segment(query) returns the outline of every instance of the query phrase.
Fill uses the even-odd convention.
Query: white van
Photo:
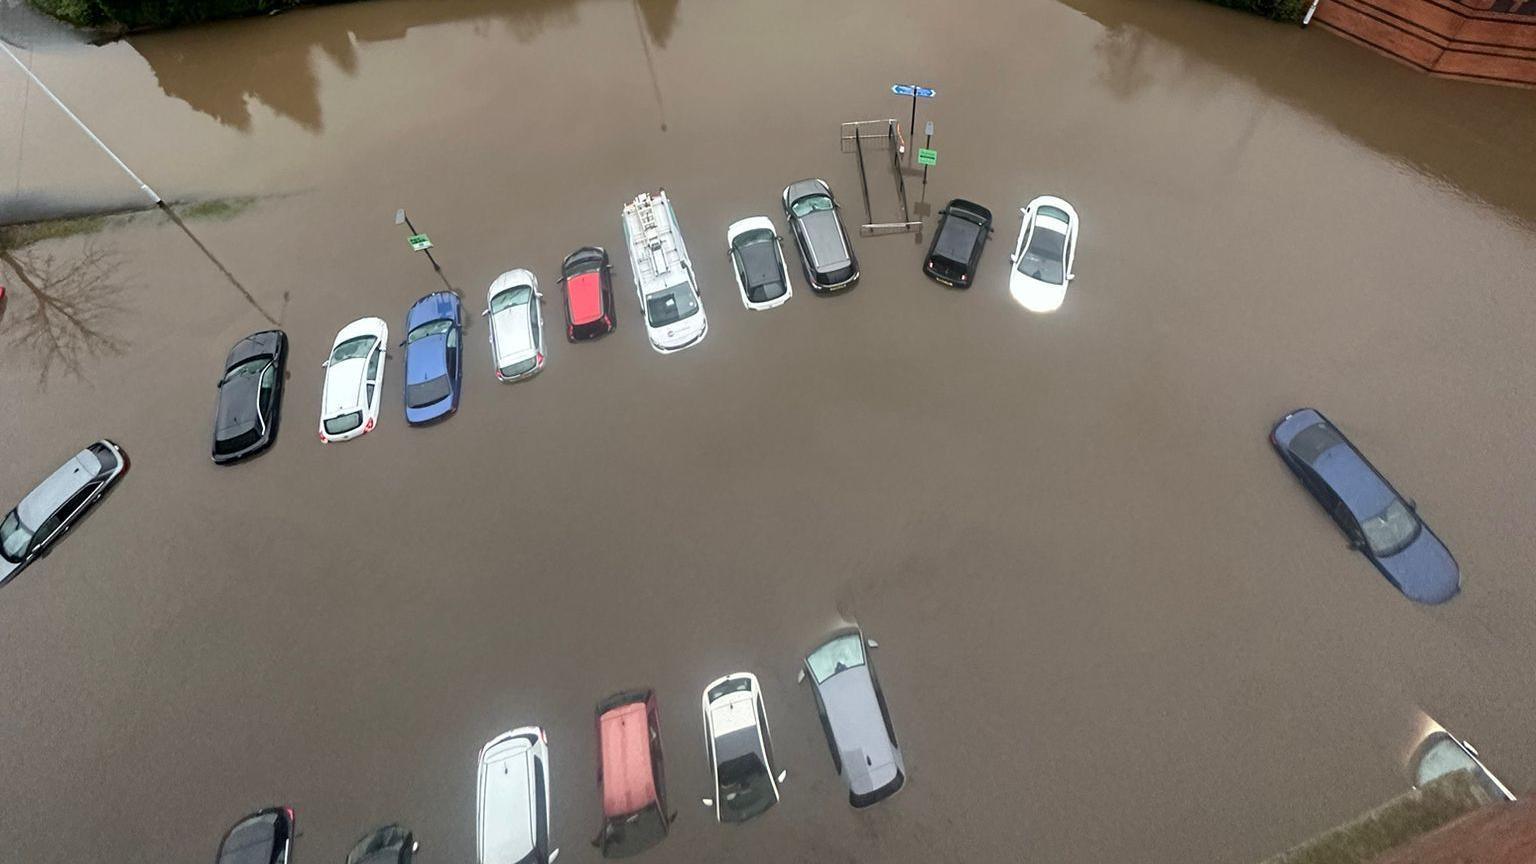
[[[553,864],[559,855],[559,849],[550,849],[550,790],[547,739],[543,729],[535,725],[506,732],[487,743],[480,751],[477,786],[477,859],[480,864]]]

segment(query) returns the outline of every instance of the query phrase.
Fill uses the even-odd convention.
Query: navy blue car
[[[404,369],[404,402],[407,421],[412,424],[429,423],[458,411],[462,374],[461,303],[456,295],[443,291],[430,294],[417,301],[410,309],[406,322]]]
[[[1362,552],[1405,596],[1422,603],[1433,604],[1446,602],[1458,593],[1460,586],[1459,566],[1446,547],[1420,518],[1413,500],[1403,498],[1327,418],[1314,409],[1306,408],[1289,413],[1276,424],[1269,438],[1280,456],[1344,532],[1352,547]]]

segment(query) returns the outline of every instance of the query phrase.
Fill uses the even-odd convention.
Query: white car
[[[524,269],[515,269],[502,274],[488,287],[487,308],[481,315],[490,319],[489,335],[498,381],[507,382],[521,380],[537,374],[544,366],[543,326],[540,305],[542,298],[535,275]]]
[[[708,756],[714,781],[714,796],[701,801],[715,811],[717,822],[744,822],[770,809],[780,798],[779,787],[788,772],[775,772],[770,732],[757,677],[744,671],[717,679],[705,688],[702,698],[702,708]]]
[[[528,726],[509,731],[490,740],[480,751],[477,774],[477,864],[553,864],[559,855],[559,849],[550,849],[551,794],[547,737],[540,726]]]
[[[1012,258],[1009,287],[1012,298],[1031,311],[1044,313],[1056,311],[1063,304],[1069,282],[1074,278],[1073,267],[1079,224],[1077,213],[1067,201],[1052,196],[1041,196],[1030,202],[1022,211],[1023,217],[1021,230]]]
[[[781,240],[772,223],[767,217],[755,216],[734,222],[727,230],[727,243],[742,301],[747,309],[759,311],[775,308],[787,302],[792,297],[792,287],[783,253]]]
[[[1411,768],[1416,788],[1457,770],[1466,770],[1493,798],[1511,801],[1517,800],[1515,794],[1487,768],[1481,760],[1477,750],[1467,741],[1459,739],[1442,729],[1430,733],[1418,746],[1411,759]]]
[[[370,317],[357,320],[345,326],[336,336],[331,353],[323,365],[326,371],[322,399],[322,409],[319,436],[323,443],[343,441],[358,437],[372,430],[377,422],[382,394],[385,353],[388,342],[388,327],[382,319]]]
[[[648,340],[655,351],[664,354],[679,352],[702,342],[708,331],[708,324],[700,296],[697,279],[670,200],[664,190],[657,193],[642,193],[622,209],[621,214],[638,296],[644,317]]]

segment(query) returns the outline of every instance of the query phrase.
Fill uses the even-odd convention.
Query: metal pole
[[[861,184],[866,211],[866,223],[873,223],[872,212],[869,194],[867,176],[862,149],[862,136],[860,127],[856,122],[853,127],[858,162],[860,170]]]
[[[33,82],[99,147],[115,162],[118,167],[128,175],[151,200],[153,204],[160,206],[164,204],[163,199],[134,172],[17,57],[1,40],[0,47]]]
[[[925,149],[931,150],[932,130],[932,121],[928,121],[928,125],[925,129],[926,134]],[[929,166],[924,163],[923,170],[923,175],[922,184],[925,191],[928,178],[928,172]]]
[[[909,124],[909,134],[911,138],[915,140],[916,129],[915,128],[915,119],[917,100],[916,90],[917,85],[913,84],[913,91],[911,117]],[[912,154],[908,152],[909,162],[911,162]]]

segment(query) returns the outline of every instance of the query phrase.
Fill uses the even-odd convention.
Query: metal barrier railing
[[[907,148],[899,122],[894,118],[842,122],[840,133],[840,147],[848,153],[850,141],[858,161],[863,199],[866,212],[866,221],[861,226],[861,232],[868,233],[911,231],[922,226],[921,221],[911,220],[901,159]],[[865,141],[883,141],[890,154],[901,210],[901,222],[875,222],[872,211],[866,163],[864,155]]]

